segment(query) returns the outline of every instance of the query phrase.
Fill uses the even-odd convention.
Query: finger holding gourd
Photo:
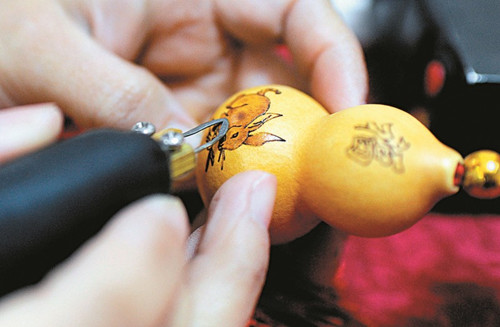
[[[229,131],[221,141],[199,154],[196,172],[199,190],[204,202],[208,203],[223,182],[239,172],[256,169],[267,171],[276,175],[278,182],[276,204],[270,227],[272,243],[284,243],[304,235],[322,221],[351,234],[372,237],[390,235],[406,229],[418,221],[441,199],[455,193],[459,190],[464,172],[463,159],[459,153],[437,140],[430,131],[415,118],[404,111],[386,105],[361,105],[330,115],[316,100],[297,90],[283,85],[268,85],[244,90],[232,96],[215,111],[213,118],[227,118],[229,122]],[[205,133],[206,142],[217,134],[217,126]]]
[[[225,137],[219,143],[198,155],[197,178],[198,187],[204,203],[208,203],[222,183],[237,173],[247,170],[262,170],[272,173],[277,177],[278,183],[274,213],[270,227],[272,242],[279,243],[289,241],[305,234],[317,225],[321,220],[308,212],[303,212],[299,198],[303,182],[300,178],[301,143],[310,131],[310,126],[321,117],[327,116],[326,110],[310,98],[294,96],[296,90],[286,87],[272,85],[245,90],[231,97],[216,110],[213,117],[228,118],[230,127]],[[217,131],[213,129],[205,133],[205,141],[213,138]]]

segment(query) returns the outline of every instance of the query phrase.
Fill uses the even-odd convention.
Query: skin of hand
[[[328,0],[264,0],[257,3],[252,0],[99,0],[2,0],[0,7],[0,108],[43,102],[54,102],[81,127],[109,126],[128,129],[138,121],[149,121],[162,128],[168,125],[182,129],[206,120],[217,106],[230,95],[244,88],[259,84],[282,83],[298,87],[311,94],[332,112],[364,102],[367,91],[367,80],[362,51],[356,38],[343,23]],[[276,44],[285,44],[294,62],[288,63],[275,53]]]
[[[55,141],[62,131],[63,123],[63,116],[60,110],[54,104],[40,104],[36,105],[0,110],[0,129],[2,133],[0,140],[0,164],[4,163],[14,158],[43,147]]]
[[[269,253],[269,238],[267,230],[273,207],[277,180],[266,172],[250,171],[236,176],[227,182],[216,195],[209,209],[208,220],[196,249],[188,256],[187,249],[189,227],[186,212],[180,200],[171,196],[154,195],[134,203],[117,214],[99,234],[85,244],[69,259],[51,272],[39,283],[8,295],[0,300],[0,326],[88,326],[245,326],[252,314],[265,278]],[[62,114],[53,104],[6,109],[0,112],[0,127],[8,126],[23,137],[1,138],[0,143],[0,162],[5,162],[17,154],[33,150],[56,139],[61,126]]]
[[[265,0],[257,2],[250,0],[171,0],[2,0],[0,7],[0,108],[43,102],[54,102],[81,127],[108,126],[129,129],[136,121],[150,121],[159,127],[171,126],[185,129],[207,119],[216,107],[231,94],[242,89],[260,84],[281,83],[297,87],[309,93],[331,112],[363,103],[367,94],[367,79],[362,50],[354,35],[343,23],[328,0]],[[322,225],[305,238],[273,250],[275,257],[290,258],[282,268],[285,275],[290,268],[316,285],[328,286],[335,271],[339,251],[338,232]],[[291,53],[292,63],[288,62],[276,54],[275,46],[284,44]],[[11,150],[10,158],[21,153],[15,146]],[[295,287],[293,282],[285,287]]]

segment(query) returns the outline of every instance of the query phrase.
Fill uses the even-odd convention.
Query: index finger
[[[328,0],[273,0],[261,1],[257,6],[253,1],[245,0],[237,3],[225,0],[220,0],[216,2],[220,22],[227,31],[237,38],[247,43],[256,44],[275,42],[282,39],[291,52],[294,63],[302,74],[307,80],[310,88],[309,92],[330,111],[333,112],[365,102],[368,89],[366,68],[362,49],[356,37],[350,29],[345,25]]]

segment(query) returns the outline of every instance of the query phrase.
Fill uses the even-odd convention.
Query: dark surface
[[[156,193],[165,193],[169,191],[169,160],[157,143],[147,136],[129,132],[122,132],[107,130],[100,130],[87,133],[47,148],[0,167],[0,295],[39,280],[48,270],[68,256],[86,240],[98,231],[116,212],[128,204],[144,196]]]
[[[500,18],[500,2],[493,0],[470,1],[464,0],[402,0],[397,2],[390,0],[374,0],[369,17],[372,21],[372,28],[370,36],[363,44],[370,77],[371,102],[388,104],[412,113],[418,110],[426,114],[429,128],[437,138],[445,144],[455,149],[465,156],[476,150],[488,149],[500,152],[500,141],[497,116],[500,92]],[[446,213],[500,213],[500,199],[488,200],[473,199],[462,191],[458,194],[442,201],[435,207],[434,211]],[[439,61],[445,69],[446,73],[443,88],[436,94],[427,94],[425,90],[425,73],[426,67],[430,61]]]

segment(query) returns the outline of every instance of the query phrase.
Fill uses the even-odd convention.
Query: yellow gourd
[[[272,243],[283,243],[304,235],[322,221],[351,234],[370,237],[390,235],[409,227],[421,218],[442,198],[455,193],[459,190],[455,175],[463,160],[459,153],[438,141],[425,126],[408,113],[392,107],[381,105],[363,105],[330,114],[312,98],[295,89],[280,85],[270,85],[248,89],[233,95],[215,111],[213,118],[227,118],[231,126],[224,139],[215,145],[199,154],[196,171],[198,187],[204,202],[208,203],[222,183],[239,172],[256,169],[267,171],[277,176],[278,184],[276,204],[270,228]],[[216,128],[206,132],[205,140],[212,139],[217,132]]]

